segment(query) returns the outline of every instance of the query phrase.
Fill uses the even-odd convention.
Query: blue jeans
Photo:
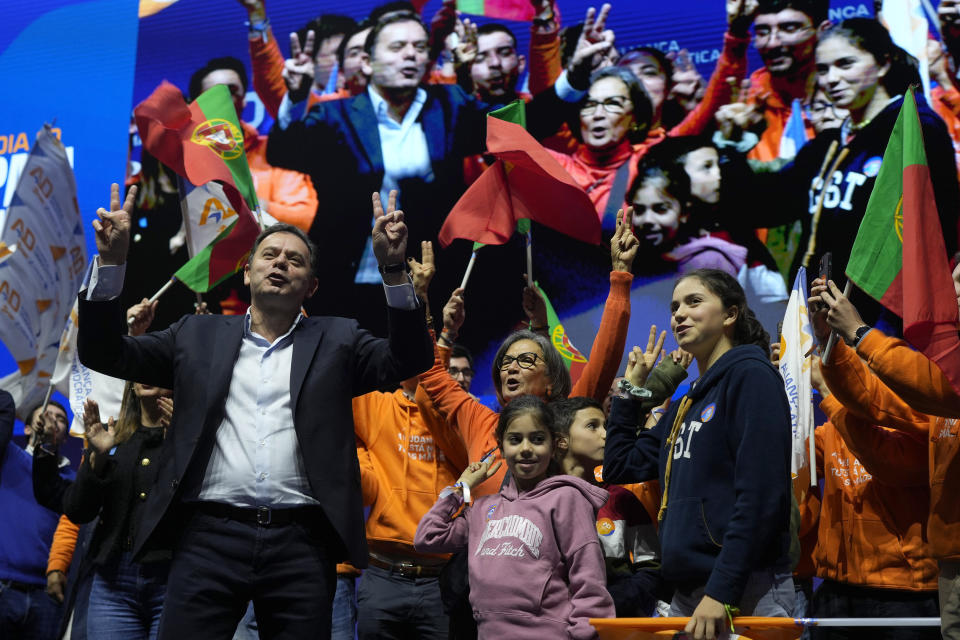
[[[352,576],[344,576],[338,575],[332,610],[332,631],[331,640],[354,640],[356,636],[357,607],[356,602],[356,579]],[[252,603],[251,602],[233,637],[233,640],[259,640],[259,632]]]
[[[0,637],[4,640],[54,640],[58,635],[62,606],[46,594],[44,587],[24,591],[12,588],[7,581],[0,581]],[[14,517],[8,514],[4,517]]]
[[[155,640],[165,595],[168,565],[164,563],[141,564],[132,561],[132,553],[126,552],[109,564],[96,568],[92,583],[87,614],[87,638],[99,640]]]

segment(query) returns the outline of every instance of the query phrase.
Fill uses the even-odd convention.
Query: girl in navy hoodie
[[[454,487],[444,490],[433,507],[420,521],[413,544],[420,552],[451,553],[467,549],[471,603],[481,639],[539,640],[543,638],[595,639],[598,635],[588,621],[592,617],[614,617],[614,605],[605,585],[604,561],[595,526],[597,510],[607,501],[607,491],[569,475],[553,475],[556,441],[550,409],[539,397],[528,395],[512,400],[500,414],[496,436],[509,471],[507,480],[499,493],[481,497],[455,517],[464,502],[470,503],[469,490],[495,473],[501,462],[491,466],[488,460],[470,464]]]
[[[788,616],[793,608],[794,594],[789,556],[791,495],[790,476],[790,414],[782,380],[769,361],[769,338],[746,304],[743,290],[731,275],[717,270],[697,270],[686,275],[675,285],[671,305],[671,328],[680,347],[695,356],[701,374],[681,401],[674,403],[653,429],[637,434],[641,418],[638,400],[628,392],[614,398],[608,423],[603,475],[608,482],[627,483],[659,479],[662,492],[659,518],[663,576],[677,586],[671,605],[671,616],[692,616],[686,630],[697,640],[718,636],[736,608],[743,615]],[[649,352],[635,367],[654,362],[657,354]]]

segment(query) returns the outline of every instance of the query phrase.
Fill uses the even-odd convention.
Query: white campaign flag
[[[69,404],[74,415],[70,430],[71,435],[81,436],[85,433],[83,418],[83,406],[87,398],[92,398],[98,403],[101,420],[106,421],[111,417],[118,419],[125,385],[124,381],[89,369],[80,362],[76,347],[78,327],[77,303],[75,302],[61,337],[55,369],[51,380],[57,390],[69,398]]]
[[[790,408],[792,428],[792,447],[791,470],[794,480],[798,477],[800,471],[810,465],[811,485],[816,484],[814,437],[814,419],[811,378],[812,356],[807,356],[813,343],[812,331],[807,310],[807,296],[806,269],[800,268],[795,280],[789,299],[780,338],[780,350],[779,369],[783,379]]]
[[[12,394],[21,418],[44,398],[57,357],[62,331],[81,284],[87,263],[83,225],[77,202],[75,181],[65,148],[46,125],[38,135],[21,175],[0,234],[0,339],[17,363],[18,371],[0,380],[0,386]]]
[[[193,257],[206,247],[223,231],[235,222],[237,213],[232,207],[220,184],[212,181],[198,187],[181,178],[178,182],[181,199],[181,208],[183,220],[180,231],[170,239],[170,249],[173,254],[186,243],[189,257]],[[262,209],[261,214],[264,226],[278,222]]]
[[[929,23],[923,8],[923,0],[883,0],[880,11],[881,21],[890,33],[892,41],[917,59],[925,99],[931,104],[929,65],[926,48],[928,37]]]

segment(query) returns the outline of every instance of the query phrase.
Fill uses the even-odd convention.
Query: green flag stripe
[[[485,0],[457,0],[457,9],[462,12],[474,15],[484,15]]]
[[[212,242],[205,247],[179,269],[174,276],[192,290],[202,293],[207,291],[231,275],[232,272],[225,275],[215,282],[210,282],[210,260],[214,246],[230,234],[237,223],[236,220],[232,225],[219,234]]]
[[[237,117],[236,110],[228,88],[224,85],[218,85],[196,97],[196,102],[208,120],[226,120],[232,125],[231,136],[238,136],[239,154],[227,153],[219,155],[232,174],[235,185],[253,211],[258,207],[258,201],[251,173],[244,149],[243,130]]]
[[[846,271],[848,278],[861,289],[876,300],[882,299],[902,268],[903,176],[905,167],[916,164],[927,165],[915,102],[912,90],[907,93],[885,150],[881,166],[853,247]]]

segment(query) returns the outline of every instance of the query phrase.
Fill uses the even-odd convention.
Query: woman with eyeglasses
[[[825,252],[831,252],[834,279],[844,273],[889,140],[910,86],[921,84],[914,59],[894,44],[887,30],[875,20],[856,18],[844,21],[823,31],[816,46],[816,69],[818,86],[834,109],[848,112],[840,127],[826,130],[800,149],[794,161],[778,173],[758,175],[753,182],[755,202],[765,203],[750,214],[754,225],[768,227],[802,221],[802,233],[790,273],[791,281],[800,266],[815,270]],[[942,121],[925,102],[921,92],[914,93],[936,203],[949,256],[957,249],[957,218],[960,202],[952,141]],[[882,308],[858,297],[857,303],[869,309],[870,323],[877,319]]]

